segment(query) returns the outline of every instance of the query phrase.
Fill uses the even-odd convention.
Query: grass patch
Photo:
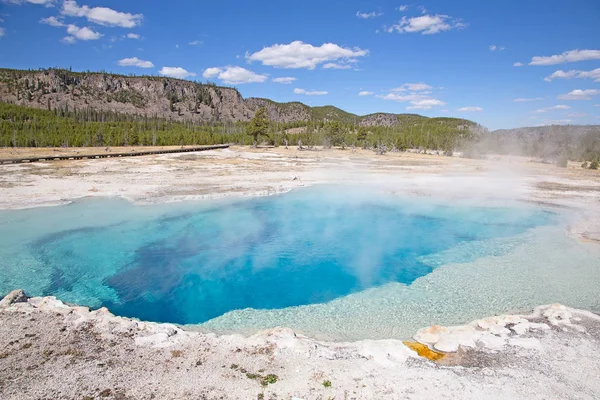
[[[273,374],[268,374],[262,379],[261,383],[263,386],[267,386],[267,385],[276,383],[278,379],[278,376]]]
[[[279,378],[278,377],[277,375],[273,374],[268,374],[265,376],[259,374],[253,373],[246,373],[246,378],[258,381],[261,385],[265,387],[269,385],[269,384],[273,384],[277,382]]]
[[[324,380],[322,384],[325,388],[330,388],[332,385],[331,381],[327,380]]]

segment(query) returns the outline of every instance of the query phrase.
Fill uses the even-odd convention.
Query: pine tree
[[[361,126],[358,128],[357,141],[364,147],[362,148],[366,147],[367,132],[367,128],[364,126]]]
[[[332,121],[327,123],[325,127],[326,135],[326,146],[332,146],[330,145],[337,146],[343,144],[343,129],[341,123],[338,121]]]
[[[262,107],[259,108],[250,122],[246,130],[247,134],[252,136],[254,143],[254,147],[256,147],[258,143],[259,136],[267,136],[267,132],[269,127],[269,121],[266,108]]]

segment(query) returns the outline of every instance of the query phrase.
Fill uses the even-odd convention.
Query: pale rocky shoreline
[[[238,335],[221,336],[185,331],[174,325],[145,322],[114,316],[105,308],[92,311],[85,307],[67,305],[53,297],[28,298],[20,291],[14,291],[0,303],[0,392],[2,399],[82,399],[103,398],[126,399],[310,399],[455,398],[459,399],[482,398],[554,398],[593,399],[600,391],[598,352],[600,348],[600,316],[586,311],[573,309],[557,304],[537,307],[530,315],[508,315],[485,318],[460,327],[432,327],[420,330],[414,337],[417,342],[439,352],[430,352],[414,343],[407,343],[429,358],[422,357],[398,340],[363,341],[348,343],[323,342],[299,335],[286,328],[271,329],[249,337]]]
[[[276,328],[251,336],[206,334],[184,330],[174,325],[150,323],[114,316],[106,309],[95,310],[67,305],[51,297],[4,301],[0,307],[0,399],[87,399],[94,398],[137,399],[291,399],[500,398],[553,398],[594,399],[600,392],[600,317],[592,313],[557,305],[537,307],[530,315],[490,317],[457,327],[430,327],[415,332],[415,342],[407,344],[429,358],[423,358],[397,339],[345,343],[319,341],[297,334],[286,328]],[[81,161],[0,166],[1,210],[64,204],[84,197],[117,196],[142,204],[241,196],[269,195],[318,184],[372,184],[393,191],[423,196],[470,197],[519,200],[576,209],[581,215],[564,233],[578,240],[600,243],[600,174],[571,167],[562,169],[518,159],[494,161],[472,160],[402,153],[377,157],[367,152],[334,151],[299,152],[295,150],[235,148],[225,151],[112,160]]]

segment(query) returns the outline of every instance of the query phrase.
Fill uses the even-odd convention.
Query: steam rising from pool
[[[194,324],[217,331],[249,331],[283,324],[314,335],[351,339],[407,336],[411,330],[433,322],[466,321],[476,311],[483,311],[479,315],[506,310],[490,307],[490,302],[479,298],[479,304],[468,305],[486,291],[493,296],[504,283],[515,280],[513,276],[505,276],[504,262],[520,252],[534,251],[555,238],[563,217],[534,207],[514,203],[500,207],[438,202],[429,198],[395,196],[373,188],[310,188],[278,196],[233,201],[137,206],[117,199],[87,200],[63,207],[0,212],[0,232],[5,240],[0,250],[0,293],[22,287],[31,295],[55,295],[64,301],[93,306],[107,306],[115,314],[155,321]],[[535,305],[514,294],[518,301],[497,299],[498,306],[527,307]],[[463,271],[463,283],[449,288],[438,277],[455,276],[456,271]],[[565,296],[564,284],[549,278],[545,287],[552,289],[555,297]],[[522,277],[540,263],[535,257],[521,261]],[[594,261],[594,256],[580,251],[579,260],[585,264]],[[565,251],[576,244],[562,235],[560,245]],[[489,267],[490,260],[496,260],[497,268]],[[483,281],[491,274],[496,281]]]

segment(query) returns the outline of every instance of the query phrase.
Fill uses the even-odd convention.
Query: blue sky
[[[10,68],[71,67],[75,70],[104,70],[121,73],[168,75],[237,87],[244,97],[266,97],[278,101],[300,101],[310,105],[333,105],[361,115],[380,111],[398,113],[411,112],[429,116],[457,116],[472,119],[492,129],[555,123],[600,124],[600,0],[421,1],[416,3],[401,1],[236,1],[204,2],[189,0],[177,0],[170,2],[98,0],[0,0],[0,66]]]

